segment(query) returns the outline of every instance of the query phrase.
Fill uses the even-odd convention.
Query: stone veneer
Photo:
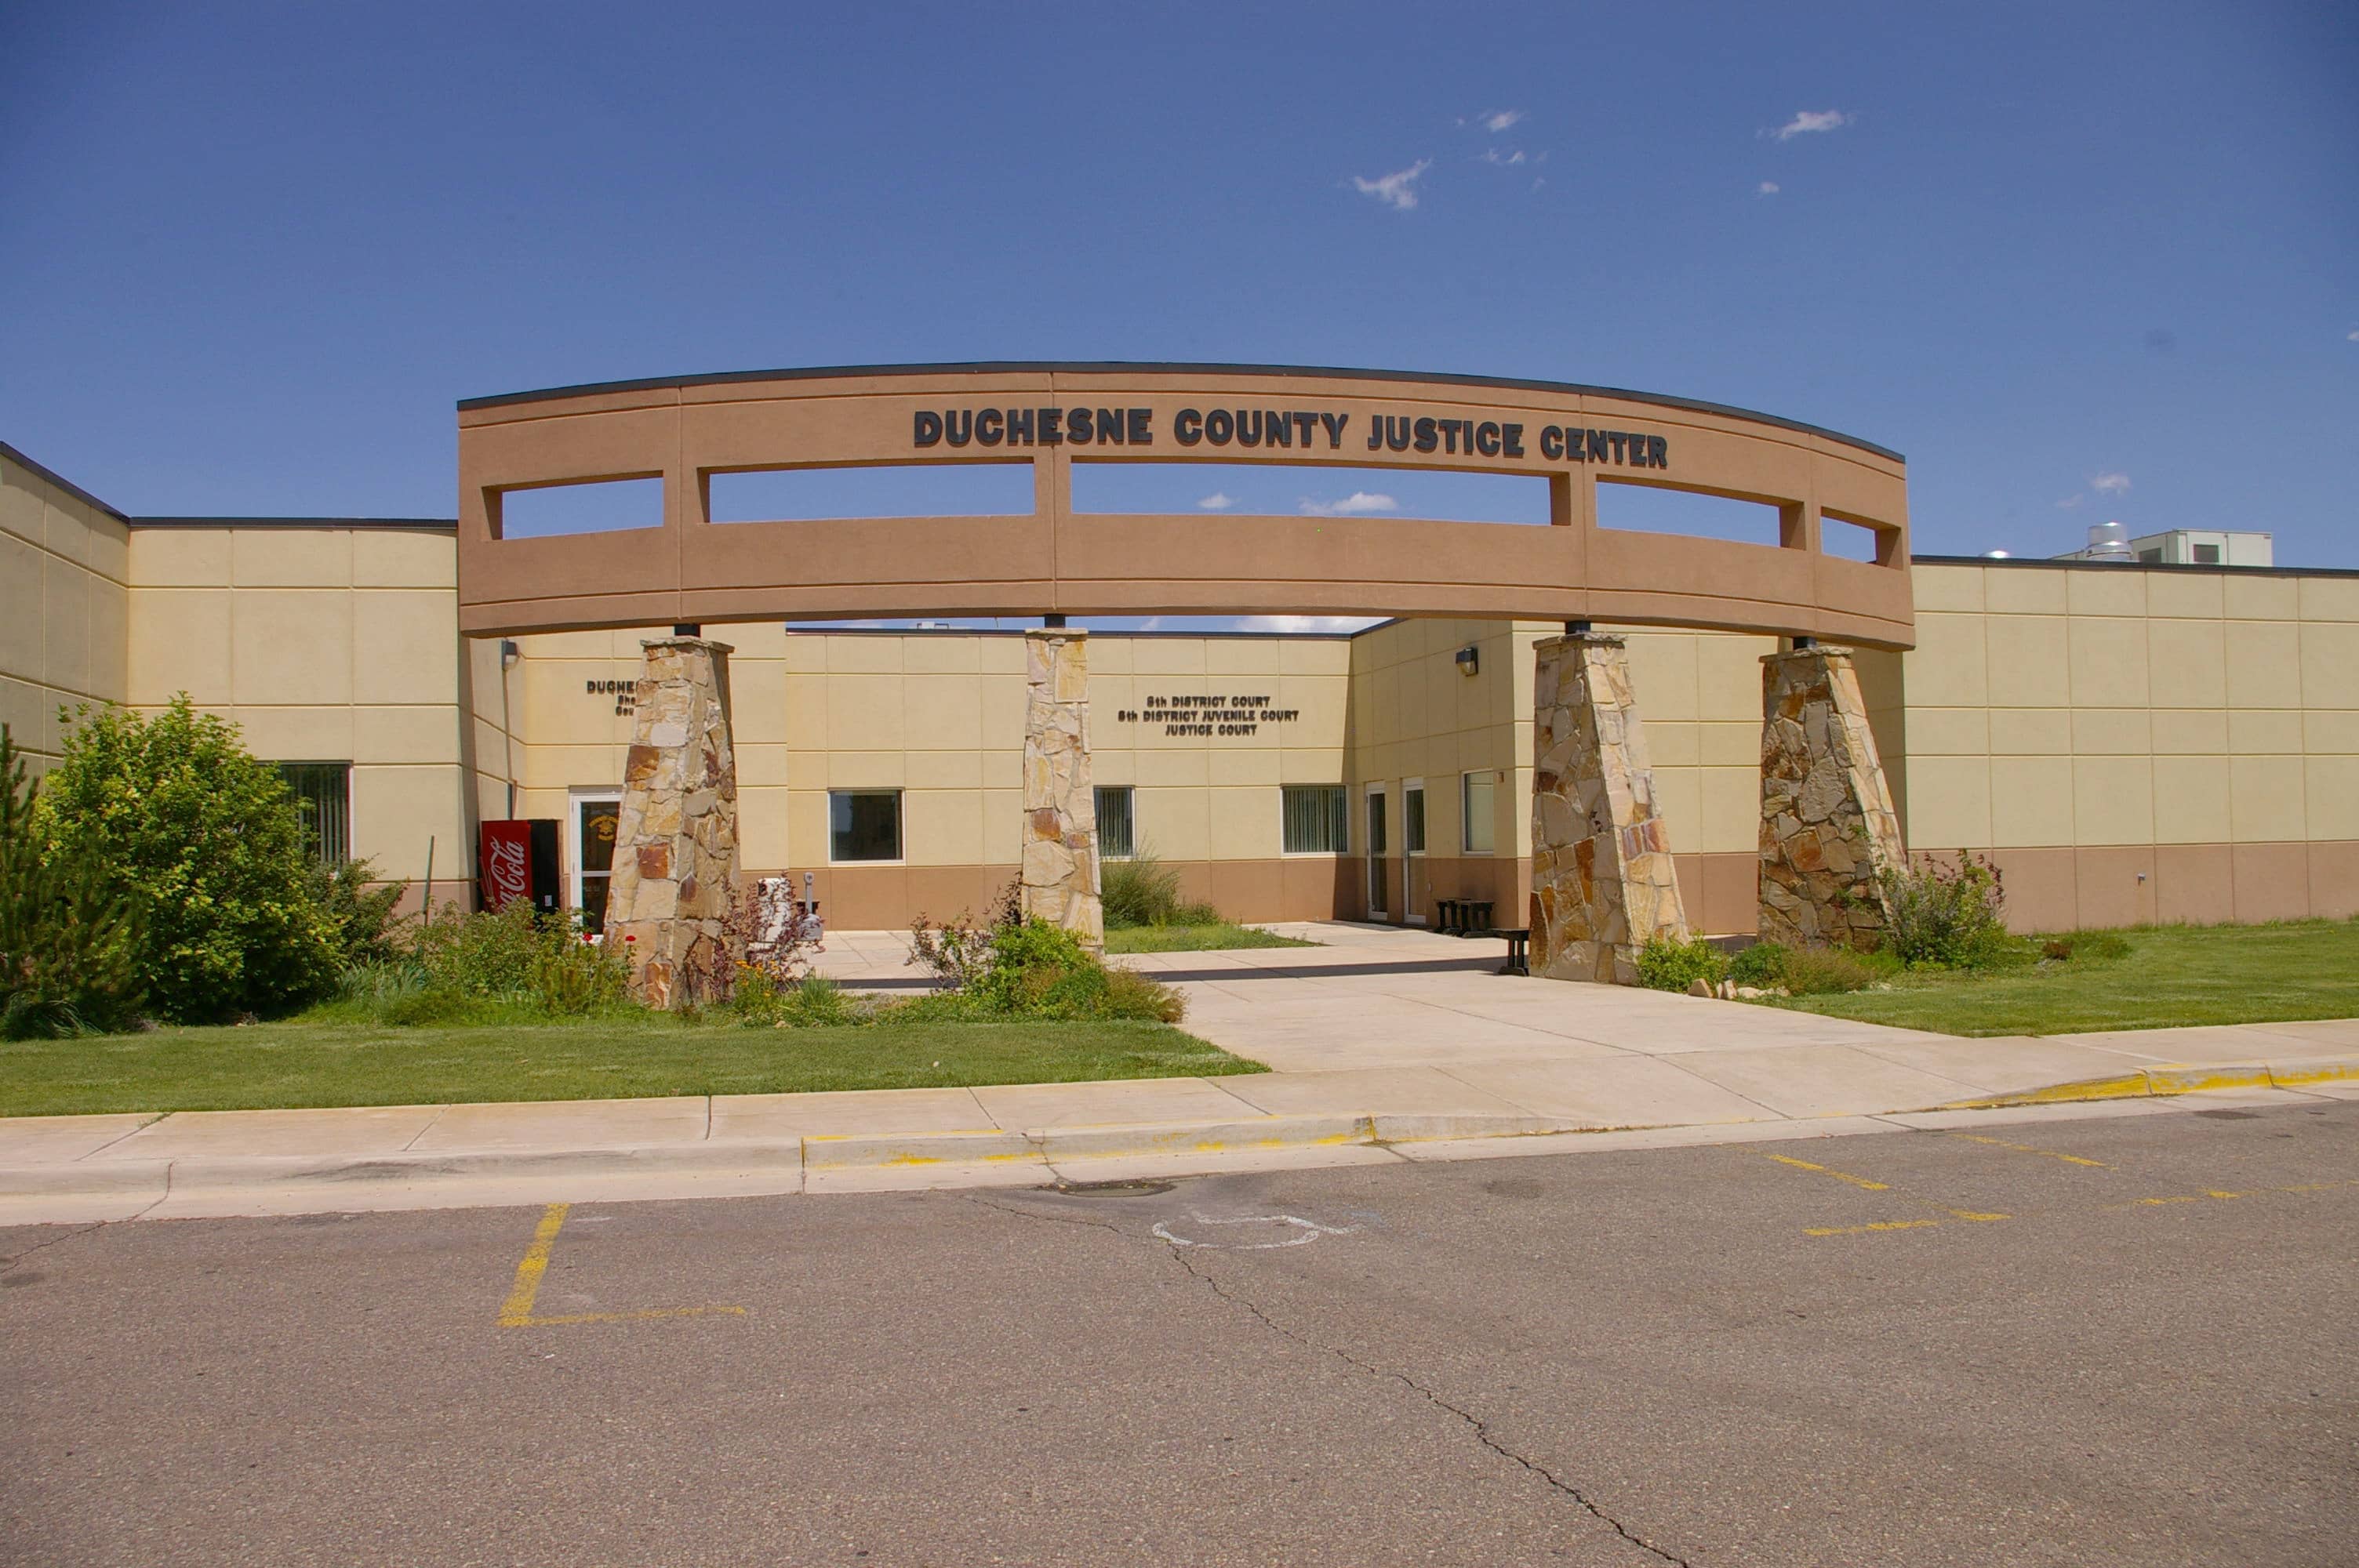
[[[1027,702],[1023,762],[1021,901],[1024,913],[1073,931],[1087,946],[1103,946],[1103,915],[1088,728],[1087,633],[1053,627],[1027,633]]]
[[[725,924],[734,892],[738,855],[737,790],[727,701],[727,644],[694,636],[644,641],[644,672],[637,685],[634,741],[627,753],[606,915],[605,941],[625,954],[635,993],[652,1007],[678,1008],[722,1000],[729,993],[735,962]]]
[[[1880,873],[1906,865],[1900,830],[1850,652],[1841,648],[1813,645],[1764,657],[1758,931],[1762,939],[1794,946],[1875,946],[1889,917]]]
[[[1688,934],[1665,826],[1658,806],[1645,740],[1632,689],[1625,641],[1619,637],[1582,632],[1539,642],[1536,653],[1532,881],[1529,964],[1533,976],[1624,984],[1636,983],[1636,950],[1653,935],[1685,940]]]

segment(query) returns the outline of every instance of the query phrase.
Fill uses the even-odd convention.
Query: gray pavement
[[[2359,1527],[2359,1341],[2351,1334],[2359,1102],[2255,1093],[2048,1109],[1885,1136],[1256,1173],[1071,1194],[1017,1188],[0,1230],[0,1368],[13,1418],[0,1457],[0,1560],[39,1564],[1331,1563],[2321,1565],[2351,1562]]]

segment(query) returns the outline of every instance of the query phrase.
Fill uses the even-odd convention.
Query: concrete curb
[[[2236,1064],[2215,1065],[2162,1064],[2121,1074],[2044,1087],[2026,1091],[1949,1102],[1928,1109],[1986,1109],[2136,1098],[2160,1098],[2234,1088],[2274,1088],[2297,1090],[2321,1083],[2359,1081],[2359,1064],[2339,1059],[2316,1059],[2278,1064]]]
[[[1646,1130],[1640,1124],[1526,1114],[1283,1114],[1192,1123],[1098,1124],[896,1134],[853,1134],[567,1150],[500,1150],[341,1157],[197,1156],[0,1166],[0,1206],[43,1210],[33,1219],[0,1212],[0,1223],[37,1223],[81,1205],[129,1214],[266,1194],[278,1204],[368,1206],[368,1194],[424,1187],[482,1188],[493,1184],[647,1182],[779,1192],[861,1190],[864,1179],[900,1185],[995,1184],[1057,1176],[1060,1167],[1099,1162],[1145,1161],[1175,1167],[1201,1158],[1203,1171],[1217,1172],[1222,1156],[1450,1144]],[[1927,1111],[1964,1111],[2180,1096],[2226,1089],[2302,1089],[2322,1084],[2359,1082],[2359,1058],[2315,1057],[2275,1063],[2159,1064],[2114,1075],[1919,1108]],[[1775,1137],[1779,1121],[1727,1124]]]

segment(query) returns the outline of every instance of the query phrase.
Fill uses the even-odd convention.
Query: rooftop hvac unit
[[[2093,525],[2088,529],[2088,543],[2083,554],[2089,559],[2126,564],[2134,562],[2135,557],[2129,546],[2125,525],[2116,521]]]

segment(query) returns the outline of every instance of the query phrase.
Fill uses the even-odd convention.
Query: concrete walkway
[[[1099,1180],[1261,1166],[1549,1152],[1660,1141],[1828,1135],[1984,1119],[2158,1108],[2155,1096],[2209,1090],[2259,1099],[2359,1094],[2359,1020],[2023,1038],[1964,1039],[1666,993],[1496,976],[1505,944],[1373,926],[1323,925],[1307,929],[1324,946],[1125,957],[1187,992],[1189,1031],[1275,1070],[1252,1076],[978,1087],[573,1102],[0,1119],[0,1223],[475,1206],[481,1204]],[[897,933],[832,935],[821,968],[850,985],[886,989],[922,983]],[[1990,1101],[2068,1101],[2007,1110]]]

